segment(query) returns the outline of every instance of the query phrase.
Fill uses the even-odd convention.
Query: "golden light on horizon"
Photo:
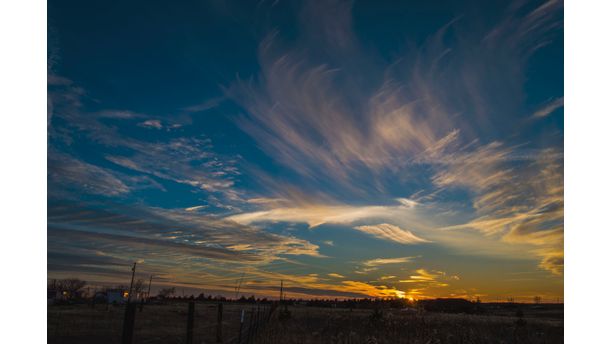
[[[406,293],[403,291],[398,290],[394,290],[395,293],[397,298],[403,299],[406,298]]]

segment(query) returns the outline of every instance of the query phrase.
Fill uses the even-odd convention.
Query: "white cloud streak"
[[[549,116],[551,114],[564,105],[564,99],[562,96],[561,98],[557,98],[544,105],[544,106],[536,111],[532,116],[534,118],[541,118]]]
[[[394,225],[383,223],[384,224],[358,226],[354,228],[360,231],[381,239],[399,243],[402,244],[411,244],[426,243],[431,241],[418,237],[408,230],[399,227]]]
[[[397,264],[408,263],[413,261],[413,260],[418,257],[408,256],[408,257],[386,258],[381,258],[371,259],[363,262],[363,265],[369,267],[375,267],[383,265]]]

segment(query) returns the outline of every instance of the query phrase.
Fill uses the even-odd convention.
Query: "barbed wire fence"
[[[243,304],[232,302],[180,301],[157,305],[148,304],[143,307],[135,302],[124,305],[99,305],[92,307],[84,305],[60,306],[51,308],[48,312],[48,343],[97,342],[132,344],[157,343],[217,343],[246,344],[253,343],[269,324],[278,318],[274,316],[278,306],[277,302]]]

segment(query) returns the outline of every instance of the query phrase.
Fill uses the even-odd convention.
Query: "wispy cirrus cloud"
[[[297,222],[306,223],[311,227],[316,227],[326,223],[351,223],[355,221],[383,216],[387,214],[388,207],[382,206],[356,206],[334,205],[322,205],[314,204],[300,207],[286,208],[275,208],[268,210],[257,211],[229,216],[228,219],[240,223],[247,224],[261,222]]]
[[[238,81],[227,90],[228,97],[242,105],[249,115],[239,119],[237,123],[275,159],[310,179],[331,179],[351,190],[350,180],[367,175],[377,178],[383,173],[393,173],[405,168],[409,160],[425,155],[433,159],[451,138],[468,144],[496,126],[507,125],[512,113],[521,102],[522,69],[528,57],[547,42],[549,32],[560,25],[555,15],[561,4],[551,1],[525,14],[521,6],[510,6],[504,19],[497,26],[484,31],[473,30],[469,35],[465,29],[468,24],[459,19],[451,22],[431,37],[418,53],[408,54],[394,64],[382,67],[369,57],[369,53],[357,40],[352,29],[352,21],[318,16],[317,21],[306,26],[305,34],[292,44],[286,44],[278,32],[267,37],[260,45],[259,57],[261,72],[257,80]],[[310,35],[334,26],[334,36],[343,37],[344,46],[332,45],[323,51],[315,49],[305,50],[301,45],[310,43]],[[336,13],[338,18],[351,18],[351,5],[347,1],[306,5],[304,12],[320,7],[320,13]],[[379,78],[360,78],[361,73],[354,73],[354,68],[370,71]],[[348,63],[343,58],[348,51],[359,56],[355,63]],[[460,37],[451,43],[444,41],[452,33]],[[331,63],[317,64],[321,54]],[[489,116],[490,111],[498,112],[497,116]],[[379,81],[372,88],[372,79]],[[316,173],[322,168],[328,173]]]
[[[219,193],[230,199],[240,198],[238,192],[232,188],[234,184],[233,178],[240,173],[234,165],[236,161],[230,160],[221,161],[211,150],[211,140],[204,138],[181,138],[171,140],[166,143],[137,143],[125,145],[132,149],[132,153],[126,156],[112,155],[105,156],[107,160],[128,169],[170,181],[191,186],[198,189]]]
[[[563,162],[550,152],[541,152],[538,158],[528,164],[522,166],[519,172],[508,173],[508,178],[497,180],[493,183],[486,183],[477,194],[474,203],[479,216],[469,222],[448,227],[446,229],[472,229],[477,230],[489,236],[498,235],[503,241],[511,243],[529,244],[536,248],[533,252],[542,257],[542,262],[540,266],[556,274],[562,273],[563,265],[563,227],[564,205],[563,170]],[[490,172],[495,174],[495,169]]]
[[[48,178],[53,182],[61,185],[64,187],[75,187],[84,192],[104,195],[115,196],[127,193],[131,190],[118,175],[112,171],[73,158],[65,154],[51,152],[48,157]]]
[[[72,202],[52,201],[48,211],[48,249],[50,256],[48,270],[56,276],[84,276],[90,280],[110,282],[120,279],[133,261],[140,261],[148,273],[154,273],[171,285],[191,284],[195,286],[218,290],[231,290],[233,282],[246,272],[248,278],[263,279],[275,276],[265,272],[266,267],[283,266],[298,266],[291,257],[306,256],[324,259],[318,250],[318,246],[307,241],[288,235],[273,234],[261,229],[242,225],[222,219],[176,209],[164,209],[139,206],[102,206],[95,204],[84,206]],[[283,277],[303,283],[316,283],[318,278],[310,276],[300,278],[296,272]],[[62,253],[78,254],[78,260],[74,261]]]
[[[402,198],[394,200],[395,205],[388,205],[356,206],[340,204],[336,204],[314,203],[308,200],[301,202],[297,200],[288,200],[276,201],[272,203],[267,202],[262,204],[269,207],[269,209],[258,211],[242,213],[229,216],[228,219],[241,223],[247,224],[261,222],[296,222],[307,223],[311,227],[316,227],[326,223],[348,224],[367,219],[383,218],[391,216],[395,213],[400,212],[408,213],[414,211],[415,202]],[[286,206],[297,203],[298,206],[292,207]]]
[[[204,216],[185,211],[155,208],[137,207],[100,209],[96,207],[79,207],[74,204],[61,202],[49,208],[48,224],[52,229],[48,235],[60,238],[65,232],[68,238],[86,237],[97,238],[91,242],[98,244],[106,243],[118,246],[122,243],[141,252],[145,260],[150,254],[161,255],[159,248],[168,247],[167,254],[179,254],[194,255],[213,258],[234,258],[250,257],[244,261],[261,262],[277,259],[281,255],[307,255],[319,257],[318,246],[298,238],[269,233],[259,229],[208,216]],[[158,250],[150,250],[146,247],[156,247]]]
[[[164,191],[164,187],[152,179],[146,176],[137,176],[129,175],[107,168],[92,164],[82,160],[77,159],[67,154],[51,149],[48,151],[47,168],[47,175],[49,183],[48,189],[56,197],[62,196],[71,199],[75,199],[84,194],[95,195],[100,195],[110,197],[124,197],[135,190],[148,189],[158,189]]]
[[[418,289],[432,287],[448,287],[450,281],[459,280],[459,277],[455,275],[451,276],[447,276],[445,272],[441,271],[428,270],[423,268],[415,270],[415,274],[410,275],[408,279],[400,280],[399,283],[410,283],[416,285],[415,289]]]
[[[417,257],[409,256],[408,257],[386,258],[378,258],[365,261],[363,263],[364,266],[373,267],[381,266],[382,265],[399,264],[412,262]]]
[[[110,176],[114,177],[115,192],[106,192],[107,196],[128,192],[130,188],[121,186],[120,183],[129,184],[131,179],[150,180],[162,189],[164,188],[155,179],[186,185],[210,194],[210,203],[217,207],[226,207],[230,208],[240,200],[240,191],[234,187],[235,179],[240,173],[238,169],[236,156],[223,156],[214,152],[212,141],[204,136],[188,136],[172,135],[166,138],[151,140],[138,135],[137,131],[118,130],[119,125],[123,128],[173,129],[180,125],[169,120],[133,111],[112,109],[88,111],[84,104],[90,101],[86,91],[69,80],[52,74],[49,78],[49,160],[58,168],[67,167],[70,160],[75,166],[73,174],[85,170],[83,166],[88,166],[90,171],[100,177],[106,172],[106,184],[110,182]],[[114,171],[108,166],[102,167],[100,163],[94,164],[85,162],[67,147],[71,147],[75,130],[83,133],[90,145],[96,145],[106,160],[131,171],[131,175]],[[80,184],[93,188],[99,178],[93,178],[89,184]]]
[[[192,212],[192,211],[196,211],[202,209],[204,209],[208,206],[203,205],[199,205],[197,206],[196,206],[185,208],[185,211]]]
[[[551,114],[564,105],[564,99],[565,98],[562,97],[554,99],[553,100],[547,103],[542,107],[533,113],[532,117],[538,119],[536,118],[541,118],[549,116]]]
[[[182,110],[188,113],[198,113],[207,111],[216,107],[225,99],[223,98],[213,98],[205,101],[201,103],[182,108]]]
[[[546,155],[562,155],[562,149],[551,147],[527,148],[529,139],[516,139],[524,128],[517,126],[517,115],[527,120],[532,116],[522,110],[525,67],[533,53],[547,45],[562,25],[562,2],[551,0],[535,6],[518,3],[510,4],[499,22],[493,26],[474,27],[468,19],[456,18],[429,37],[423,45],[404,54],[394,63],[380,64],[373,53],[361,45],[352,27],[351,4],[347,2],[308,4],[303,10],[305,14],[317,7],[323,13],[336,13],[337,21],[323,15],[305,26],[303,34],[289,41],[279,31],[269,34],[259,46],[260,74],[248,80],[239,79],[226,90],[227,97],[241,106],[246,113],[235,121],[272,158],[301,177],[303,185],[325,187],[357,199],[387,198],[398,186],[413,179],[420,180],[434,208],[451,193],[466,192],[466,202],[474,209],[463,209],[463,218],[472,218],[469,224],[491,238],[494,233],[505,244],[523,244],[550,247],[540,239],[548,229],[562,236],[562,228],[550,222],[533,220],[544,200],[525,196],[539,194],[538,176],[533,167],[540,164]],[[233,215],[235,221],[245,223],[272,221],[308,223],[312,227],[327,223],[359,224],[356,229],[405,243],[418,241],[419,236],[412,237],[401,229],[408,221],[388,206],[303,206],[299,204],[262,206],[259,210]],[[342,44],[335,46],[322,43],[320,49],[310,46],[311,36],[331,28]],[[537,112],[539,117],[547,115],[563,104],[561,96]],[[556,179],[552,188],[562,188],[562,180]],[[460,228],[466,222],[459,220],[454,228]],[[276,181],[268,185],[273,189],[281,184]],[[371,225],[381,220],[386,226]],[[550,159],[558,164],[561,158]],[[531,149],[537,153],[523,154]],[[347,61],[346,56],[358,56]]]
[[[329,273],[328,275],[329,277],[338,278],[344,278],[346,277],[342,275],[337,273]]]
[[[158,130],[163,128],[163,126],[160,120],[147,120],[145,121],[140,123],[137,125],[147,128],[151,128],[158,129]]]
[[[408,230],[403,229],[399,227],[389,224],[384,223],[376,225],[368,225],[353,227],[360,231],[381,239],[399,243],[402,244],[411,244],[431,242],[427,240],[419,237]]]
[[[404,198],[400,198],[394,201],[400,204],[385,206],[359,206],[324,204],[313,204],[309,203],[303,204],[299,207],[277,207],[278,202],[274,202],[271,209],[233,215],[227,217],[227,219],[245,224],[273,222],[307,223],[312,228],[325,224],[350,224],[379,219],[385,219],[410,218],[409,212],[414,212],[413,218],[420,218],[416,208],[417,202]],[[410,231],[389,223],[379,223],[381,224],[354,226],[353,229],[376,238],[401,244],[417,244],[430,242],[429,240],[419,237]]]

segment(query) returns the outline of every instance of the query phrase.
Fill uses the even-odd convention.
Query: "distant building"
[[[111,288],[113,289],[108,289],[104,291],[97,292],[94,297],[95,303],[121,304],[126,303],[128,298],[129,293],[123,289]]]

